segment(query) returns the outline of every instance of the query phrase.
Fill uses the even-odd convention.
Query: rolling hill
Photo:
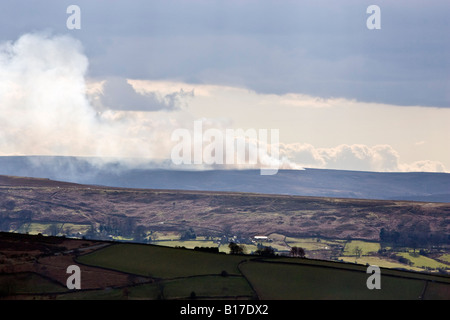
[[[359,199],[237,192],[109,187],[39,178],[0,176],[0,232],[0,253],[0,299],[74,299],[78,300],[101,299],[247,299],[351,299],[448,299],[448,245],[450,238],[450,203],[391,200]],[[183,245],[189,241],[176,241],[186,231],[195,232],[196,245],[211,245],[228,247],[230,241],[241,243],[256,235],[267,234],[274,241],[266,244],[279,250],[280,243],[289,248],[299,245],[305,247],[308,259],[290,257],[286,255],[266,256],[255,253],[237,255],[216,253],[154,245],[165,241],[150,241],[141,235],[153,237],[175,232],[178,236],[167,241]],[[387,263],[388,267],[382,270],[383,291],[371,291],[366,288],[367,263]],[[64,286],[67,276],[66,267],[73,264],[81,265],[83,277],[83,290],[71,291]],[[381,242],[383,228],[385,237],[397,235],[410,242],[393,250]],[[42,236],[35,228],[45,228],[45,233],[59,236]],[[121,240],[107,240],[113,234]],[[257,246],[245,241],[246,247]],[[361,250],[359,255],[355,253],[358,246]],[[77,232],[83,228],[84,236]]]
[[[259,170],[194,170],[162,169],[151,163],[145,165],[130,167],[118,162],[105,162],[101,159],[95,158],[63,157],[0,157],[0,174],[4,175],[45,178],[76,183],[131,188],[240,192],[345,198],[439,202],[450,202],[450,173],[389,173],[350,171],[318,169],[292,170],[280,170],[276,175],[266,176],[261,176]]]
[[[377,290],[369,290],[366,284],[369,276],[366,271],[366,266],[344,263],[299,258],[261,257],[250,255],[231,255],[149,245],[72,239],[4,233],[0,233],[0,243],[2,264],[0,264],[0,300],[166,300],[191,301],[232,300],[248,304],[248,300],[264,300],[260,303],[269,303],[274,300],[448,300],[450,296],[450,277],[442,275],[434,275],[381,268],[381,287]],[[81,276],[79,289],[70,289],[65,285],[69,275],[66,270],[71,265],[79,265]],[[159,304],[150,307],[167,308],[167,304]],[[169,308],[176,314],[180,309]],[[275,311],[270,306],[271,314]]]
[[[91,226],[97,229],[101,227],[107,232],[118,231],[122,234],[131,234],[139,226],[148,230],[174,230],[180,232],[193,228],[198,234],[209,235],[235,234],[247,237],[259,234],[277,233],[302,237],[315,236],[343,239],[348,238],[372,240],[378,240],[382,228],[410,234],[419,233],[443,237],[450,235],[450,203],[337,198],[212,191],[124,188],[99,186],[62,182],[46,179],[0,176],[0,229],[4,231],[29,231],[31,223],[54,224],[59,223],[77,225]]]

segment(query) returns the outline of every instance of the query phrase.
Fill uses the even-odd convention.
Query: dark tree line
[[[259,255],[265,257],[273,257],[277,254],[275,254],[275,250],[272,247],[266,246],[263,247],[258,249],[254,252],[255,255]]]
[[[244,254],[245,252],[245,247],[242,245],[237,244],[233,242],[230,242],[228,246],[230,250],[230,254]]]
[[[194,249],[195,251],[199,251],[213,253],[219,253],[219,248],[217,247],[200,247],[196,246]]]
[[[305,256],[305,252],[303,248],[294,246],[295,247],[292,247],[290,251],[290,255],[294,257],[299,257],[304,258]]]
[[[180,240],[191,240],[196,239],[196,234],[192,227],[188,229],[189,230],[184,231],[180,238]]]
[[[438,233],[430,231],[429,226],[425,225],[425,227],[417,226],[406,228],[399,229],[389,230],[382,228],[379,235],[381,244],[388,244],[399,247],[410,247],[414,248],[423,247],[434,246],[438,246],[446,244],[450,244],[450,235],[446,234]]]

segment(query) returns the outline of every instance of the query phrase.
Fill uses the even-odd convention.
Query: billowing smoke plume
[[[1,45],[0,56],[0,149],[1,155],[22,154],[65,154],[72,152],[81,154],[95,151],[95,146],[89,143],[92,139],[92,128],[96,126],[99,120],[85,98],[85,86],[84,77],[88,66],[88,62],[82,51],[80,43],[72,38],[62,36],[51,38],[47,35],[41,34],[26,34],[13,43],[9,42]]]
[[[79,41],[69,36],[54,36],[43,33],[22,35],[17,41],[1,44],[0,56],[0,155],[39,155],[99,157],[121,161],[142,159],[141,161],[170,159],[174,142],[170,140],[172,132],[177,129],[191,127],[194,120],[188,112],[183,112],[183,99],[192,97],[195,93],[182,90],[164,95],[157,92],[137,92],[126,79],[112,78],[100,81],[96,88],[87,87],[86,78],[88,67],[88,60]],[[222,130],[226,129],[223,120],[213,120],[205,121],[205,127],[212,127]]]
[[[85,156],[141,158],[167,158],[170,154],[170,146],[164,142],[170,141],[170,132],[180,125],[175,117],[170,119],[166,116],[149,116],[149,112],[127,112],[115,106],[98,111],[87,97],[86,76],[88,69],[88,60],[79,41],[69,36],[54,36],[43,33],[35,33],[22,35],[17,41],[4,43],[0,46],[0,155],[40,155]],[[130,101],[138,104],[137,108],[143,110],[145,102],[154,102],[148,106],[150,110],[162,107],[155,102],[163,103],[170,109],[176,109],[178,96],[167,96],[161,101],[154,95],[136,99]],[[116,81],[111,83],[126,91],[129,98],[132,87],[127,87],[125,81]],[[112,101],[110,97],[101,96],[103,104]],[[107,89],[111,92],[111,84]],[[117,101],[123,104],[123,99]]]

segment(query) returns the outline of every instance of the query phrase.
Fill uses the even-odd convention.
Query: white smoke
[[[150,116],[149,112],[130,112],[108,109],[98,112],[87,95],[86,75],[88,68],[88,60],[79,41],[69,36],[62,35],[58,36],[42,33],[24,34],[17,41],[2,43],[0,49],[0,155],[48,155],[139,158],[168,158],[170,154],[170,134],[173,129],[179,126],[182,119],[154,113]],[[169,95],[166,99],[168,106],[175,108],[176,96],[171,100]]]
[[[178,91],[167,94],[160,94],[156,92],[137,92],[126,79],[110,78],[88,87],[86,79],[88,68],[88,60],[79,41],[69,36],[54,36],[44,33],[34,33],[21,36],[17,41],[2,44],[0,52],[0,155],[38,155],[100,157],[111,161],[162,160],[169,160],[174,143],[171,139],[172,132],[178,128],[190,128],[194,120],[188,112],[183,112],[183,98],[193,97],[193,92]],[[206,128],[225,129],[231,124],[224,119],[203,119]],[[267,164],[275,160],[266,156],[257,165]]]
[[[90,129],[98,121],[85,98],[85,85],[84,78],[88,65],[87,59],[81,52],[81,46],[79,42],[69,37],[59,36],[51,38],[45,34],[25,34],[14,43],[10,42],[2,44],[0,48],[0,138],[1,154],[31,154],[35,153],[52,154],[65,154],[69,145],[71,152],[82,153],[89,149]]]

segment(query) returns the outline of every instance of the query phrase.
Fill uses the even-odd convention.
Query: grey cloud
[[[188,82],[221,84],[244,87],[263,93],[282,94],[292,92],[324,97],[340,97],[362,101],[406,105],[449,107],[450,103],[448,92],[450,63],[447,15],[449,4],[441,1],[434,1],[430,4],[414,1],[378,1],[382,11],[382,30],[369,31],[366,27],[366,7],[372,3],[348,1],[326,1],[319,4],[309,1],[294,2],[264,1],[256,7],[256,2],[236,2],[181,5],[171,9],[159,2],[152,8],[148,7],[148,23],[143,25],[143,31],[128,29],[128,35],[109,35],[113,40],[107,53],[94,56],[92,67],[94,73],[110,72],[122,75],[126,72],[129,78],[180,79]],[[127,71],[119,64],[123,56],[134,56],[133,61],[127,61]],[[144,51],[145,55],[135,54]]]
[[[395,1],[379,0],[375,3],[381,8],[381,30],[366,29],[367,8],[373,2],[356,0],[328,1],[278,1],[274,0],[252,1],[143,1],[96,1],[78,0],[82,15],[82,29],[71,34],[81,40],[90,62],[89,75],[96,78],[114,76],[123,78],[161,80],[175,79],[179,81],[228,85],[244,87],[263,93],[300,93],[323,97],[340,97],[362,101],[406,105],[450,107],[449,87],[450,49],[448,15],[450,4],[447,0],[401,0]],[[0,2],[0,19],[4,27],[0,29],[0,38],[5,40],[14,39],[24,32],[49,28],[59,33],[68,32],[65,27],[66,9],[70,1],[40,1],[8,0]]]
[[[159,110],[172,111],[180,109],[182,105],[182,98],[189,96],[193,96],[194,92],[186,92],[182,90],[168,94],[162,95],[157,92],[147,92],[141,93],[136,91],[133,87],[126,79],[114,77],[106,80],[103,85],[102,92],[97,94],[98,99],[93,101],[98,101],[96,107],[100,107],[114,110],[135,111],[157,111]]]

